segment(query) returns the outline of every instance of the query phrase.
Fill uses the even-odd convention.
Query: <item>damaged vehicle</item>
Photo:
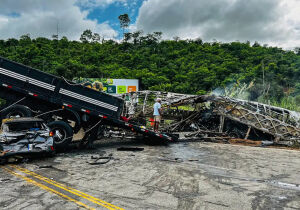
[[[40,153],[50,154],[54,153],[54,149],[53,134],[50,130],[50,128],[46,125],[42,119],[34,118],[14,118],[10,119],[4,119],[1,126],[0,141],[0,158],[1,162],[5,162],[9,157],[21,157],[30,156],[36,154],[42,154]]]
[[[246,140],[261,141],[263,144],[299,147],[300,143],[300,113],[282,108],[256,102],[232,98],[224,96],[208,95],[192,95],[148,90],[128,93],[126,97],[130,98],[124,110],[126,116],[130,116],[132,121],[143,126],[147,126],[148,119],[153,116],[153,105],[156,98],[161,98],[163,110],[163,120],[159,128],[164,132],[179,135],[179,140],[198,140],[227,143],[233,140]],[[130,110],[135,110],[131,114]]]

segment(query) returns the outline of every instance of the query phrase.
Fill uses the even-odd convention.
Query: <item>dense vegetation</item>
[[[17,39],[0,40],[0,55],[7,58],[68,79],[76,77],[133,78],[140,79],[142,89],[160,90],[194,94],[203,94],[214,90],[218,90],[243,84],[250,84],[246,89],[249,100],[257,100],[283,106],[288,108],[297,109],[296,104],[300,105],[300,51],[285,51],[276,47],[261,46],[257,43],[251,46],[249,42],[245,43],[236,42],[228,43],[205,43],[201,39],[191,40],[181,40],[177,37],[172,40],[161,40],[161,33],[157,32],[143,36],[140,32],[125,33],[123,43],[118,43],[112,40],[103,40],[99,35],[87,30],[82,35],[79,41],[71,41],[64,37],[60,39],[53,39],[41,38],[31,39],[29,35],[24,35]]]

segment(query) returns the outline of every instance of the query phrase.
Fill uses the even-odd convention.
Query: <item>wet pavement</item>
[[[108,141],[97,141],[97,149],[81,151],[77,150],[59,154],[55,157],[42,160],[33,160],[28,163],[0,168],[0,209],[79,209],[84,208],[107,209],[221,209],[300,209],[300,152],[280,149],[193,142],[154,146],[148,146],[137,142],[118,140],[110,140]],[[91,157],[109,156],[111,153],[111,159],[107,164],[92,165],[88,164],[94,161]],[[143,151],[134,152],[130,151],[117,151],[117,147],[144,147]]]

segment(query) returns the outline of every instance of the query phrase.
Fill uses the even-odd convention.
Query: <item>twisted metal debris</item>
[[[300,113],[277,107],[255,102],[211,95],[190,95],[166,92],[152,91],[141,91],[130,93],[125,96],[130,99],[126,104],[124,111],[132,120],[141,124],[146,125],[148,120],[152,115],[154,100],[158,97],[162,99],[163,111],[163,116],[164,122],[161,129],[166,132],[177,134],[182,138],[215,139],[219,139],[240,138],[258,140],[268,140],[278,144],[291,145],[300,143]]]

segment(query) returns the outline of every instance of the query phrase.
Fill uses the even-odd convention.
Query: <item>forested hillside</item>
[[[211,43],[205,43],[201,39],[193,40],[181,40],[177,38],[165,41],[160,39],[162,33],[158,32],[144,36],[139,32],[125,34],[124,42],[120,43],[110,40],[105,40],[89,31],[82,34],[80,41],[70,41],[65,37],[58,39],[37,38],[32,40],[28,34],[16,39],[0,40],[0,55],[7,58],[68,79],[76,77],[134,78],[140,79],[142,89],[160,90],[193,94],[203,94],[214,90],[231,86],[235,84],[252,84],[248,89],[250,100],[271,101],[271,103],[287,107],[286,103],[300,104],[300,52],[287,51],[274,47],[261,46],[257,42],[253,45],[238,42],[226,43],[215,42]]]

